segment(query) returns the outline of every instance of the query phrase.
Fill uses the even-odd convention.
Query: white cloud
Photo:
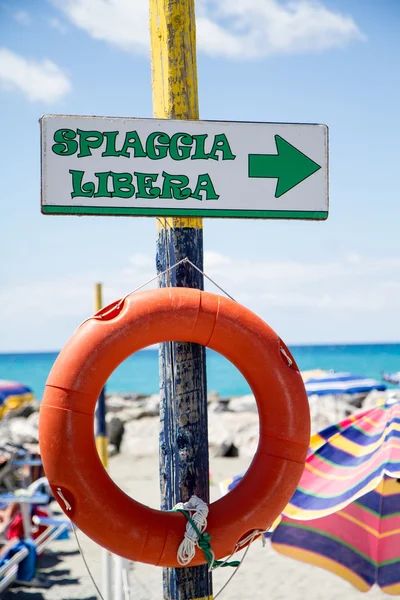
[[[230,258],[219,253],[214,251],[207,251],[205,254],[205,259],[207,266],[209,269],[222,267],[232,262]]]
[[[31,23],[31,18],[30,14],[26,11],[22,10],[18,10],[20,11],[15,12],[13,16],[16,21],[25,26],[29,26]]]
[[[153,259],[149,256],[143,253],[135,253],[129,260],[130,263],[135,267],[136,267],[140,269],[150,269],[154,268],[154,259]]]
[[[330,263],[297,261],[239,260],[211,250],[205,253],[205,271],[223,290],[267,321],[288,343],[376,340],[390,340],[399,339],[397,324],[400,320],[400,259],[395,257],[370,260],[359,257],[359,262],[349,262],[346,256]],[[155,259],[151,254],[136,253],[126,261],[126,266],[109,272],[87,272],[76,275],[7,286],[0,288],[0,310],[3,320],[0,351],[10,351],[14,349],[56,349],[61,347],[73,333],[78,325],[94,312],[94,287],[87,282],[104,281],[104,303],[108,304],[141,286],[156,275]],[[205,289],[214,293],[222,292],[206,279]],[[156,280],[145,286],[146,291],[157,286]],[[29,311],[26,310],[26,298],[29,298]]]
[[[26,95],[30,101],[42,101],[48,103],[56,102],[71,90],[71,85],[70,81],[63,71],[54,63],[48,59],[44,59],[40,61],[33,60],[17,54],[5,48],[0,48],[0,83],[3,89],[10,91],[19,91]]]
[[[326,8],[323,3],[315,0],[293,0],[289,2],[274,0],[215,0],[203,0],[199,17],[205,21],[199,23],[199,42],[203,45],[206,52],[211,53],[207,48],[207,37],[201,42],[200,36],[213,34],[213,52],[245,58],[253,58],[282,53],[294,53],[325,50],[329,48],[345,46],[350,40],[363,39],[363,36],[352,18]],[[224,23],[224,26],[220,25],[220,37],[215,27],[215,23]]]
[[[347,256],[331,262],[269,261],[261,260],[233,259],[214,252],[205,252],[205,272],[229,294],[260,314],[265,314],[268,309],[302,309],[306,308],[324,311],[327,315],[335,312],[348,311],[355,314],[376,313],[384,311],[400,311],[397,299],[400,293],[400,285],[396,279],[400,274],[400,260],[396,258],[386,258],[371,260],[364,260],[357,254],[357,261],[349,260]],[[209,291],[216,291],[214,286],[207,282],[206,287]]]
[[[355,264],[360,262],[361,258],[359,254],[355,252],[351,252],[345,255],[345,259],[347,262]]]
[[[199,50],[212,56],[222,56],[235,59],[254,59],[276,54],[323,51],[330,48],[341,47],[352,41],[365,39],[352,17],[329,9],[319,0],[293,0],[286,2],[279,0],[199,0],[197,7],[197,37]],[[77,26],[87,31],[93,38],[106,41],[128,51],[149,52],[149,20],[147,3],[140,0],[51,0]]]
[[[67,28],[64,23],[57,18],[50,18],[48,22],[51,28],[56,29],[56,30],[63,34],[67,34]]]
[[[53,0],[54,4],[63,11],[73,24],[85,30],[95,39],[103,40],[129,51],[140,51],[147,50],[149,46],[149,26],[148,3],[140,0]]]

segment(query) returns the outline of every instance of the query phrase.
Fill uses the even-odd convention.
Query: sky
[[[204,219],[205,272],[225,291],[265,319],[287,344],[343,343],[400,341],[399,186],[396,182],[399,170],[400,88],[398,61],[400,54],[400,7],[397,0],[234,0],[196,0],[200,118],[213,120],[327,124],[329,128],[330,215],[324,222],[262,220]],[[40,212],[40,117],[44,114],[64,114],[152,118],[152,109],[148,6],[146,0],[0,0],[0,123],[1,129],[0,352],[60,350],[79,324],[94,311],[94,284],[102,281],[107,304],[155,276],[156,226],[154,217],[46,216]],[[219,292],[208,280],[206,290]]]

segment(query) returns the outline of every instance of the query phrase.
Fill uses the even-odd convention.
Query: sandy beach
[[[279,555],[267,544],[263,548],[260,541],[256,541],[250,549],[243,563],[231,582],[218,598],[229,600],[247,599],[256,600],[282,600],[286,599],[331,600],[352,600],[363,595],[345,581],[319,568],[307,565]],[[52,586],[48,589],[12,587],[3,596],[4,600],[94,600],[99,598],[78,551],[75,537],[71,534],[70,539],[53,542],[46,554],[40,559],[41,572],[45,574]],[[120,487],[136,499],[157,509],[159,502],[158,475],[158,460],[157,455],[135,456],[123,448],[121,454],[110,459],[110,474]],[[162,598],[161,568],[135,563],[130,568],[131,600],[157,600]],[[249,457],[229,458],[210,458],[210,466],[213,479],[211,487],[211,499],[214,500],[220,496],[219,483],[222,479],[241,472],[246,469],[250,461]],[[87,561],[97,584],[101,585],[101,549],[80,532],[79,538]],[[213,574],[214,597],[231,574],[230,569],[220,569]],[[382,599],[387,596],[376,587],[366,594],[370,600]],[[105,514],[105,527],[109,525]]]

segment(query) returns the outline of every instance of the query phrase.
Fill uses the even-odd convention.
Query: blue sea
[[[350,372],[357,375],[373,377],[380,379],[382,371],[395,372],[400,370],[400,344],[387,344],[322,345],[308,346],[291,346],[290,349],[300,369],[305,370],[320,368],[321,369]],[[158,392],[158,349],[148,349],[136,353],[119,366],[107,383],[107,392],[135,392],[148,395]],[[47,377],[57,356],[57,351],[47,353],[26,353],[0,354],[0,379],[13,380],[31,387],[36,397],[41,399]],[[207,349],[207,385],[208,391],[214,390],[222,396],[244,395],[251,392],[243,377],[232,364],[219,354]]]

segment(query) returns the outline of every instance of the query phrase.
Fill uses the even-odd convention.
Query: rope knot
[[[179,503],[172,509],[182,513],[188,521],[184,538],[178,550],[177,559],[181,566],[185,566],[189,564],[195,555],[195,546],[197,545],[203,552],[210,571],[215,568],[228,566],[238,568],[240,561],[225,561],[215,560],[215,556],[210,544],[211,540],[210,534],[205,531],[207,524],[208,508],[207,504],[197,497],[193,495],[187,503]],[[192,517],[190,511],[195,512]]]
[[[181,566],[187,566],[195,556],[195,547],[197,546],[203,551],[208,567],[209,572],[218,567],[233,567],[235,570],[223,587],[214,597],[215,600],[225,588],[241,565],[241,561],[235,560],[229,560],[236,551],[247,545],[243,559],[246,555],[250,545],[256,537],[264,532],[259,530],[255,530],[246,537],[236,544],[235,549],[227,559],[223,560],[216,560],[211,547],[211,535],[205,531],[207,523],[208,509],[207,504],[197,497],[193,495],[187,503],[179,503],[172,509],[182,513],[187,520],[186,531],[182,542],[179,547],[177,555],[177,560]],[[194,513],[192,517],[191,512]]]
[[[196,544],[198,546],[207,525],[208,507],[206,503],[196,496],[192,496],[187,503],[178,503],[173,510],[182,512],[188,521],[185,533],[184,538],[178,549],[177,560],[181,566],[185,566],[189,564],[195,555]]]
[[[199,538],[197,544],[203,551],[208,550],[210,550],[210,546],[211,536],[207,533],[203,533]]]

